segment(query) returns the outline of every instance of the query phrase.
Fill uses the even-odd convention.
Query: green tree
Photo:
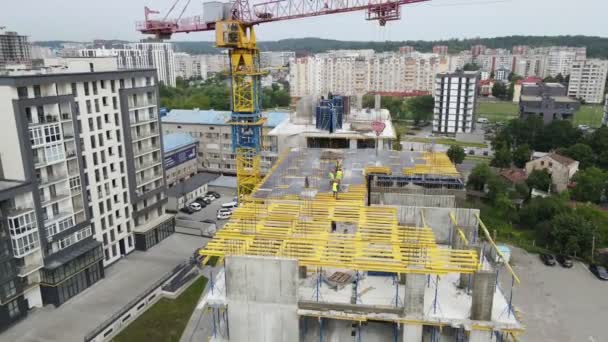
[[[573,179],[576,183],[576,185],[572,191],[572,198],[578,201],[587,202],[599,203],[602,199],[608,179],[608,175],[603,171],[595,167],[590,167],[586,169],[578,171],[575,175]]]
[[[526,163],[529,161],[531,156],[532,152],[528,144],[524,144],[517,146],[517,148],[513,151],[512,156],[513,162],[516,166],[520,168],[524,168]]]
[[[560,149],[560,153],[569,157],[575,160],[579,161],[580,165],[581,170],[591,166],[595,163],[595,157],[593,149],[590,146],[583,143],[578,143],[564,149]]]
[[[432,96],[428,95],[429,96],[420,96],[409,99],[405,102],[405,110],[412,115],[412,119],[414,120],[414,124],[417,125],[422,122],[426,122],[432,119],[433,112],[434,106],[434,100]]]
[[[594,224],[578,213],[574,212],[575,213],[561,213],[553,218],[552,223],[553,228],[551,234],[555,248],[562,253],[569,254],[581,254],[590,250],[593,237],[597,229]]]
[[[464,149],[460,146],[456,145],[453,145],[448,149],[447,154],[450,160],[455,164],[461,164],[465,158],[466,156]]]
[[[551,184],[551,176],[546,169],[540,170],[534,170],[527,176],[526,183],[530,189],[535,189],[547,192],[550,190]]]
[[[476,71],[480,70],[480,66],[474,63],[467,63],[463,66],[463,70],[466,71]]]
[[[484,163],[480,163],[475,166],[470,173],[468,178],[467,185],[470,189],[479,191],[483,191],[486,184],[492,175],[492,173],[488,165]]]
[[[519,211],[519,222],[521,227],[527,229],[535,229],[537,225],[543,222],[547,222],[560,213],[568,212],[569,210],[563,200],[555,196],[545,197],[537,197],[533,198]]]
[[[500,81],[496,81],[493,86],[492,89],[492,96],[496,97],[497,98],[503,99],[508,96],[507,95],[507,88],[504,82]]]
[[[494,152],[494,158],[491,160],[490,165],[501,168],[507,168],[511,166],[511,153],[508,148],[504,147],[502,147]]]

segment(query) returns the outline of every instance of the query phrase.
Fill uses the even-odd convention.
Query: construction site
[[[379,105],[368,115],[369,133],[361,133],[359,119],[343,120],[350,109],[348,100],[331,94],[319,100],[314,119],[310,108],[302,125],[316,135],[297,140],[299,146],[286,148],[270,170],[264,176],[260,168],[263,145],[260,132],[265,120],[261,114],[260,58],[253,27],[265,23],[364,10],[366,19],[383,25],[401,18],[401,6],[427,0],[323,1],[285,0],[251,4],[247,0],[203,3],[203,16],[184,18],[168,19],[178,0],[163,19],[153,19],[149,15],[159,13],[145,8],[145,20],[136,26],[140,32],[165,40],[178,32],[215,31],[216,46],[229,51],[232,111],[229,123],[232,127],[232,147],[236,157],[238,206],[230,220],[199,252],[202,265],[213,264],[216,271],[210,278],[210,288],[198,306],[209,311],[213,329],[211,341],[261,342],[310,341],[515,341],[524,328],[512,304],[513,289],[520,281],[493,241],[477,210],[457,207],[465,193],[463,179],[445,153],[435,153],[432,147],[422,152],[391,150],[392,130],[389,112],[383,115]],[[512,280],[509,288],[503,290],[497,281],[499,272],[509,272]],[[286,135],[302,135],[302,128],[295,128]]]

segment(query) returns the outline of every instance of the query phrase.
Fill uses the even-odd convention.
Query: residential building
[[[550,153],[542,157],[527,162],[525,167],[527,176],[529,176],[532,171],[537,170],[546,170],[551,176],[552,187],[558,192],[561,192],[567,189],[571,182],[572,178],[579,168],[579,162],[568,157],[554,153]],[[547,191],[551,189],[538,189],[536,190]]]
[[[541,48],[535,49],[543,54],[547,55],[547,68],[546,72],[547,76],[551,76],[554,77],[560,74],[565,77],[565,76],[570,74],[572,65],[573,63],[583,61],[586,59],[586,47],[550,47],[548,48]]]
[[[188,133],[198,141],[198,153],[197,162],[199,171],[204,171],[221,173],[236,174],[235,152],[232,147],[232,126],[228,124],[231,113],[227,111],[201,110],[185,110],[173,109],[165,116],[161,118],[163,135],[174,133]],[[278,156],[279,151],[276,138],[269,136],[268,132],[288,118],[289,114],[284,112],[266,112],[262,114],[267,120],[262,129],[262,169],[269,169]]]
[[[479,78],[479,73],[472,71],[461,71],[453,73],[445,73],[437,74],[435,85],[435,104],[433,122],[433,132],[446,134],[469,133],[473,131],[475,124],[475,108],[477,89]]]
[[[17,34],[17,32],[8,31],[4,32],[0,32],[0,69],[1,69],[8,64],[22,64],[31,65],[31,51],[27,36]]]
[[[207,77],[207,66],[204,62],[204,59],[199,55],[191,55],[184,53],[175,53],[175,69],[176,77],[180,77],[184,79],[200,79],[205,80]]]
[[[198,140],[193,137],[188,133],[183,132],[163,134],[164,164],[166,175],[166,183],[169,188],[195,175],[198,171],[197,154],[198,156]]]
[[[159,127],[157,83],[156,72],[152,69],[118,69],[116,58],[74,58],[65,60],[66,64],[59,72],[48,70],[43,73],[32,71],[0,78],[0,87],[4,94],[0,100],[6,106],[14,100],[21,104],[13,110],[7,110],[5,115],[18,117],[13,126],[3,125],[4,129],[29,132],[29,141],[16,136],[14,142],[7,141],[4,148],[12,152],[3,155],[15,169],[23,159],[26,180],[33,179],[40,190],[36,195],[40,201],[40,209],[36,208],[43,220],[39,225],[45,228],[41,238],[45,255],[45,269],[42,276],[50,277],[46,284],[54,284],[62,281],[63,273],[59,277],[48,268],[74,267],[89,266],[81,263],[79,256],[89,253],[84,260],[99,254],[105,265],[109,265],[137,248],[145,250],[164,238],[173,231],[173,216],[163,214],[166,202],[163,160]],[[70,289],[69,297],[64,294],[54,298],[60,304],[86,287],[85,282],[78,285],[79,290]],[[23,146],[25,157],[18,159],[13,146]],[[77,245],[76,252],[69,249],[71,245]],[[5,176],[14,178],[19,175],[11,176],[5,169]],[[95,270],[98,274],[103,275],[103,271]],[[90,276],[90,281],[99,278]]]
[[[531,116],[537,116],[542,118],[544,123],[548,124],[555,120],[571,120],[574,114],[580,106],[579,102],[567,96],[567,91],[566,87],[558,83],[539,83],[532,84],[522,84],[521,93],[519,103],[519,109],[520,117],[525,119]]]
[[[433,46],[432,51],[434,54],[443,55],[448,55],[448,46],[444,45],[435,45],[437,46]]]
[[[346,96],[362,94],[370,92],[387,92],[432,91],[435,75],[440,72],[447,72],[451,66],[448,56],[442,56],[435,54],[427,54],[412,52],[407,54],[389,53],[374,53],[373,51],[361,50],[359,51],[337,51],[294,59],[290,65],[290,91],[292,96],[299,97],[308,95],[319,96],[330,93],[338,93]]]
[[[588,103],[600,104],[604,101],[604,97],[606,81],[608,74],[608,60],[590,59],[587,60],[579,61],[572,63],[568,89],[568,96],[583,100]]]
[[[529,76],[522,79],[518,80],[514,85],[513,99],[511,100],[514,102],[519,103],[521,94],[521,90],[523,85],[532,85],[540,83],[542,83],[542,78],[534,76]]]
[[[416,51],[414,46],[405,45],[400,47],[399,48],[398,52],[401,54],[408,54],[412,53]]]
[[[0,326],[0,330],[27,315],[28,310],[34,307],[42,307],[43,303],[40,288],[41,277],[40,270],[44,266],[39,229],[42,218],[38,217],[34,202],[34,193],[38,191],[32,181],[0,179],[0,186]]]
[[[55,55],[54,51],[50,48],[42,46],[35,45],[31,45],[30,47],[31,51],[31,58],[34,59],[40,59],[51,58],[55,57]]]
[[[288,66],[291,60],[295,59],[295,52],[291,51],[261,51],[260,54],[260,64],[262,68],[280,68]]]
[[[143,68],[156,68],[159,81],[171,86],[175,86],[176,73],[175,72],[175,58],[173,50],[173,46],[171,43],[155,42],[143,42],[141,43],[135,43],[127,44],[122,48],[99,48],[71,50],[64,51],[64,55],[70,56],[91,57],[108,57],[112,56],[117,58],[118,68],[124,69]]]

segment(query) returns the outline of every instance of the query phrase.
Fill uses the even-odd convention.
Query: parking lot
[[[221,197],[215,200],[204,208],[199,211],[192,214],[187,214],[180,211],[177,215],[177,219],[200,221],[207,219],[207,220],[211,220],[216,221],[217,229],[221,229],[228,220],[217,220],[217,211],[223,203],[232,202],[236,194],[236,189],[225,188],[221,187],[212,187],[210,186],[208,190],[213,191],[220,193]]]
[[[558,265],[553,267],[545,266],[536,254],[530,254],[518,248],[513,248],[511,262],[515,271],[521,279],[521,284],[515,288],[513,296],[513,303],[523,316],[523,322],[527,330],[525,334],[521,336],[521,341],[528,342],[548,341],[571,342],[593,342],[608,341],[608,330],[605,326],[608,322],[608,281],[601,281],[588,271],[587,266],[576,260],[572,269],[565,269]],[[500,276],[503,289],[508,289],[512,280],[506,271],[501,270]],[[509,290],[505,290],[507,297]]]

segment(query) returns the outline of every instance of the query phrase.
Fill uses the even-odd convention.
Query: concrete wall
[[[226,258],[226,288],[228,308],[228,317],[230,329],[230,340],[241,342],[268,342],[299,341],[299,321],[297,313],[298,271],[297,260],[266,257],[233,256]]]
[[[451,244],[451,238],[454,233],[452,229],[452,224],[449,213],[454,212],[458,225],[468,229],[462,229],[469,234],[467,237],[470,241],[478,224],[475,214],[479,213],[479,209],[457,208],[418,207],[414,206],[392,206],[397,208],[398,223],[402,225],[422,227],[421,211],[423,212],[428,226],[432,228],[438,243],[443,244]]]
[[[451,208],[455,207],[455,196],[451,195],[428,195],[420,194],[398,193],[380,193],[376,192],[371,194],[371,200],[372,204],[398,205],[405,206],[434,207],[440,207]]]

